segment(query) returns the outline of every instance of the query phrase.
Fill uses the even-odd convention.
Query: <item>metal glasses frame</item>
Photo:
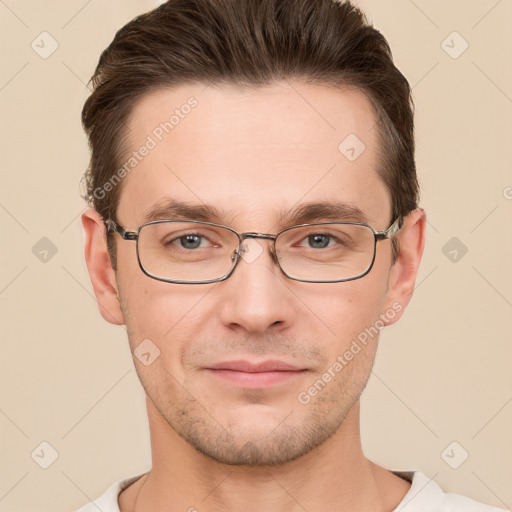
[[[273,244],[271,251],[274,260],[284,275],[290,279],[303,282],[324,283],[345,282],[362,278],[370,272],[375,262],[377,241],[389,239],[396,235],[403,225],[403,218],[398,216],[386,230],[378,231],[368,224],[355,222],[336,222],[308,223],[287,227],[275,234],[268,234],[253,232],[239,233],[231,227],[225,225],[191,219],[167,219],[151,221],[139,226],[136,231],[129,231],[110,219],[104,221],[108,233],[118,233],[123,240],[136,241],[136,250],[139,267],[144,274],[153,279],[165,282],[179,284],[206,284],[224,281],[231,276],[240,260],[244,250],[243,243],[248,238],[272,240]],[[140,259],[138,242],[141,229],[148,225],[174,222],[188,222],[224,228],[235,234],[240,242],[232,257],[233,265],[230,271],[222,277],[210,280],[192,281],[175,280],[156,276],[149,273],[144,267]],[[369,229],[374,235],[373,257],[366,271],[354,277],[332,280],[313,280],[297,278],[286,273],[279,262],[275,246],[277,237],[287,231],[298,227],[332,225],[332,224],[353,225],[363,226]]]

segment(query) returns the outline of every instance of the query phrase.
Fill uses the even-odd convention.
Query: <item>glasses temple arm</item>
[[[138,237],[138,233],[134,232],[128,231],[124,228],[111,219],[104,220],[104,223],[108,233],[118,233],[123,239],[128,240],[136,240]]]
[[[397,234],[403,225],[403,218],[400,216],[395,219],[395,220],[386,230],[380,231],[375,233],[376,238],[379,240],[387,239],[391,238]]]

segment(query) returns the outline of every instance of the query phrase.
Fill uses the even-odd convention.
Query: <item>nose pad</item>
[[[243,242],[235,249],[231,255],[231,261],[234,262],[235,260],[239,258],[243,258],[244,254],[247,250],[246,244],[247,243]]]
[[[234,250],[230,257],[232,263],[234,263],[241,255],[240,249],[238,248]],[[243,253],[243,248],[242,251]]]

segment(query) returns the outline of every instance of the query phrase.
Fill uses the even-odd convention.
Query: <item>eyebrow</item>
[[[345,221],[367,223],[368,219],[364,212],[358,207],[349,203],[329,201],[323,202],[311,202],[301,204],[289,211],[282,209],[279,214],[279,223],[286,225],[293,225],[327,220],[334,221]]]
[[[367,215],[358,207],[349,203],[330,201],[301,203],[290,210],[282,209],[276,212],[279,225],[286,226],[324,221],[343,221],[368,223]],[[143,223],[159,220],[170,219],[185,219],[219,223],[231,223],[236,216],[236,211],[228,215],[226,211],[204,203],[198,204],[170,199],[164,199],[151,207],[144,213]]]
[[[168,199],[159,202],[148,209],[145,213],[143,219],[144,223],[158,220],[171,219],[189,219],[214,222],[219,222],[226,216],[224,211],[220,211],[215,206],[204,204],[194,204],[187,202],[180,201],[172,199]]]

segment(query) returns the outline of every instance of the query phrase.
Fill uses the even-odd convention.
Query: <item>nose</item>
[[[261,334],[269,330],[283,330],[292,324],[295,312],[294,303],[295,297],[291,290],[287,279],[281,272],[271,252],[271,241],[267,240],[245,239],[244,244],[244,249],[233,273],[228,279],[220,283],[218,289],[221,296],[220,316],[223,324],[233,330],[243,331],[252,334]]]

